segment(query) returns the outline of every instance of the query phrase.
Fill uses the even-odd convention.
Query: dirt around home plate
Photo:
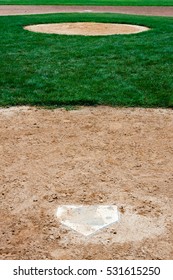
[[[160,259],[173,259],[173,213],[172,209],[173,201],[173,110],[161,109],[119,108],[103,107],[82,107],[77,110],[67,111],[63,109],[50,110],[27,107],[0,108],[0,156],[1,160],[0,169],[1,178],[0,187],[1,202],[0,249],[1,259]],[[85,237],[61,224],[55,215],[58,206],[67,204],[99,205],[117,205],[120,212],[120,222],[103,229],[91,237]]]

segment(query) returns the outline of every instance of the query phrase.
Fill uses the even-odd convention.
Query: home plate
[[[90,205],[86,206],[80,205],[63,205],[57,208],[57,216],[60,222],[65,225],[74,230],[86,236],[93,234],[97,231],[102,229],[118,221],[119,219],[119,214],[117,208],[117,206],[109,205],[100,205],[102,206],[96,205],[92,206]]]

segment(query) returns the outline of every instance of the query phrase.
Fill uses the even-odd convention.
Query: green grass
[[[125,106],[162,107],[173,107],[173,18],[150,17],[107,14],[53,14],[51,15],[13,16],[0,18],[0,106],[20,105],[57,106],[98,105]],[[35,33],[24,30],[23,26],[31,24],[62,22],[75,22],[77,21],[110,22],[136,24],[149,26],[151,30],[143,33],[127,35],[101,36],[92,37],[59,35]]]
[[[108,5],[119,6],[123,5],[134,6],[172,6],[173,4],[173,0],[0,0],[0,4],[9,4],[36,5]]]

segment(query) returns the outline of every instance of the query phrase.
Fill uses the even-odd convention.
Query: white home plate
[[[79,206],[71,205],[64,205],[57,208],[57,216],[61,223],[78,232],[86,236],[90,235],[103,228],[118,221],[119,220],[119,216],[117,208],[117,206],[106,205],[102,206],[94,205],[96,206],[89,206],[77,205]]]

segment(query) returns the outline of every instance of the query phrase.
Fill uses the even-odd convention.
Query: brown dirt
[[[1,259],[173,259],[173,213],[172,209],[173,201],[173,117],[172,110],[157,109],[122,108],[100,107],[85,107],[70,112],[64,109],[50,110],[26,107],[0,109],[0,154],[1,161],[0,168],[1,180],[0,184],[1,206],[0,244],[1,252]],[[120,222],[110,226],[91,237],[84,237],[60,224],[55,215],[57,207],[63,204],[113,204],[117,205],[121,216]]]
[[[142,32],[149,30],[149,28],[142,26],[135,25],[121,24],[116,24],[88,22],[78,22],[74,23],[69,23],[47,24],[43,24],[26,26],[24,29],[34,32],[57,34],[76,35],[82,35],[87,36],[87,35],[91,36],[102,35],[125,34],[137,33]]]
[[[134,14],[146,15],[161,16],[173,16],[173,6],[169,7],[149,7],[145,6],[145,7],[123,6],[114,7],[110,6],[57,6],[53,5],[49,6],[35,5],[37,6],[31,5],[33,6],[27,5],[1,5],[0,8],[0,15],[10,15],[31,14],[43,14],[52,13],[73,12],[89,12],[106,13],[104,12],[113,13]]]

